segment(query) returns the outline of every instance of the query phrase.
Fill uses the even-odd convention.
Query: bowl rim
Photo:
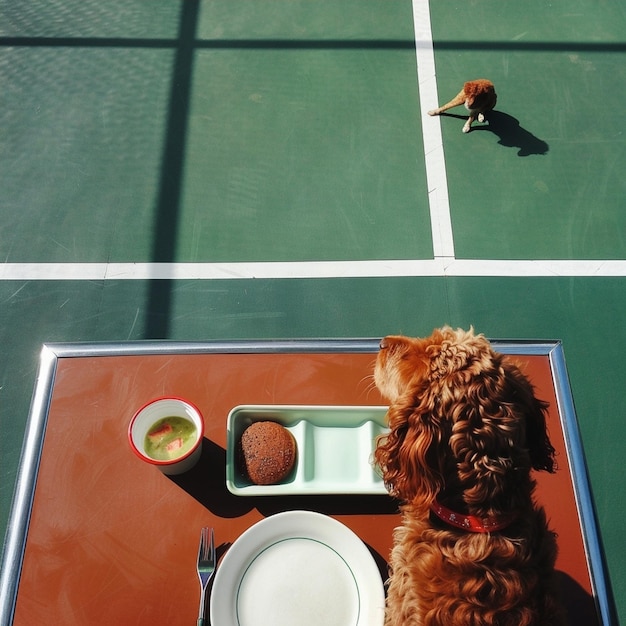
[[[151,464],[159,466],[165,466],[178,464],[191,456],[201,444],[204,434],[204,418],[202,413],[194,403],[179,396],[167,395],[157,397],[145,403],[138,409],[135,412],[129,423],[127,434],[132,451],[142,460]],[[197,415],[200,422],[199,434],[193,446],[184,454],[174,459],[166,460],[160,460],[154,459],[143,452],[135,445],[132,434],[133,426],[140,413],[148,407],[161,401],[172,400],[188,405]]]

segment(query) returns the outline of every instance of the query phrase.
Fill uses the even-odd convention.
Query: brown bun
[[[269,485],[277,483],[285,479],[294,467],[296,455],[296,442],[292,434],[279,423],[268,421],[259,421],[252,424],[244,431],[241,440],[241,451],[245,472],[253,483],[259,485]]]

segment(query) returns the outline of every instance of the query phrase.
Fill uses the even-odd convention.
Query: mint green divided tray
[[[310,494],[387,494],[384,483],[372,465],[372,455],[378,436],[387,432],[386,417],[388,406],[241,405],[232,409],[227,420],[226,482],[228,490],[235,495],[246,496]],[[291,432],[297,442],[297,455],[295,469],[283,482],[273,485],[254,485],[239,467],[237,450],[241,436],[245,429],[255,421],[273,421],[281,424]]]

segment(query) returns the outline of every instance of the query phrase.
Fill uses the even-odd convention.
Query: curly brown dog
[[[449,102],[438,108],[427,112],[430,116],[438,115],[449,109],[463,104],[470,113],[469,117],[462,129],[464,133],[470,132],[472,123],[477,119],[481,123],[485,121],[485,114],[496,106],[497,96],[493,83],[486,79],[478,79],[471,81],[465,82],[463,89],[458,95]]]
[[[392,335],[381,340],[374,376],[377,387],[389,401],[389,433],[380,439],[374,455],[390,493],[402,500],[403,523],[395,532],[391,558],[385,626],[556,626],[563,623],[554,583],[554,567],[557,551],[555,536],[548,528],[544,510],[533,502],[534,481],[530,469],[554,472],[554,450],[548,438],[545,417],[547,404],[535,398],[532,386],[510,358],[495,352],[484,336],[444,327],[423,340]]]

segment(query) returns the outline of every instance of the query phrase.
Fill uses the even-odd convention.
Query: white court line
[[[311,262],[204,263],[10,263],[0,264],[0,281],[16,280],[21,281],[88,280],[97,281],[134,280],[194,280],[287,279],[397,277],[626,277],[626,260],[481,260],[445,259],[441,258],[426,260],[336,261]]]
[[[453,259],[455,255],[449,202],[447,178],[440,118],[428,116],[427,111],[438,107],[438,95],[432,34],[430,17],[429,0],[413,0],[413,10],[420,108],[430,213],[434,256]]]

